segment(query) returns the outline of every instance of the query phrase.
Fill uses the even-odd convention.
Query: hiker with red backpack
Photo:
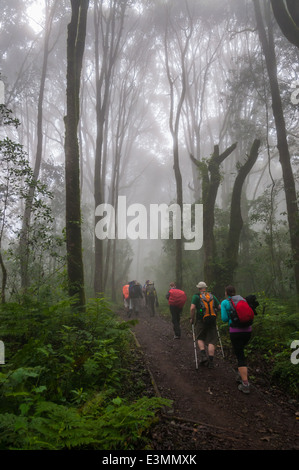
[[[197,340],[200,352],[199,365],[207,365],[210,369],[214,368],[214,360],[215,348],[218,341],[217,326],[216,322],[217,312],[220,308],[220,304],[217,298],[211,293],[207,291],[207,286],[205,282],[201,281],[196,286],[200,291],[192,297],[190,311],[190,321],[193,326],[194,324],[195,336]],[[208,355],[207,357],[206,348],[207,347]]]
[[[250,393],[250,385],[248,379],[248,374],[247,363],[244,350],[250,339],[252,330],[252,324],[254,315],[254,311],[245,299],[239,295],[236,295],[235,287],[230,285],[225,288],[225,295],[226,299],[221,302],[221,318],[223,322],[228,322],[229,326],[229,333],[233,349],[237,359],[238,371],[238,381],[241,383],[237,386],[239,390],[246,394]]]
[[[170,288],[166,296],[168,300],[170,311],[172,318],[173,327],[174,331],[174,339],[180,339],[181,335],[180,320],[183,308],[186,302],[187,298],[185,292],[177,288],[174,282],[170,282]]]

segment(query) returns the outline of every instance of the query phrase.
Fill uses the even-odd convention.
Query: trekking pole
[[[216,327],[219,340],[222,353],[224,359],[224,353],[223,349],[220,335],[219,330],[217,325],[216,323]]]
[[[195,337],[194,324],[192,324],[192,332],[193,336],[194,348],[195,357],[196,369],[198,369],[197,351],[196,346],[196,341]]]

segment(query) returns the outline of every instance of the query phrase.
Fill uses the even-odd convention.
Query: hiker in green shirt
[[[217,312],[220,308],[220,304],[217,298],[207,291],[207,286],[205,282],[199,282],[196,287],[200,290],[197,294],[193,295],[191,302],[190,314],[191,318],[190,320],[193,325],[194,323],[195,334],[200,351],[200,365],[208,365],[209,368],[214,368],[214,364],[213,360],[218,339],[216,323],[216,316]],[[206,352],[206,347],[207,345],[208,358]]]

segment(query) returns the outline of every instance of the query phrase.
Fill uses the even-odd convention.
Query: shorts
[[[218,342],[218,338],[216,326],[208,326],[204,325],[203,321],[198,320],[195,324],[195,333],[197,340],[201,340],[205,342],[205,344],[212,344],[216,346]]]

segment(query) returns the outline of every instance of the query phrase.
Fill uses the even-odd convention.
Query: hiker
[[[251,325],[246,325],[234,324],[232,318],[232,312],[234,308],[232,302],[236,305],[237,300],[244,299],[240,296],[236,295],[235,287],[230,285],[225,288],[225,295],[226,299],[221,302],[221,318],[223,322],[228,322],[229,326],[229,333],[233,349],[237,359],[238,371],[238,380],[240,383],[237,388],[244,393],[250,393],[250,387],[248,379],[248,374],[247,363],[244,350],[250,339],[252,330]]]
[[[217,312],[220,308],[220,304],[217,298],[212,294],[207,291],[207,286],[205,282],[201,281],[196,286],[200,291],[192,297],[190,311],[190,320],[191,324],[194,324],[195,334],[198,344],[200,352],[200,359],[199,361],[200,365],[208,365],[209,368],[214,368],[214,358],[215,350],[218,340],[216,321],[217,316]],[[206,347],[207,345],[208,357],[206,353]]]
[[[157,293],[154,284],[155,283],[151,281],[147,281],[146,290],[145,289],[146,301],[146,306],[149,307],[150,311],[150,316],[154,316],[155,314],[155,306],[158,307],[159,305]]]
[[[147,287],[149,282],[151,281],[147,280],[146,280],[144,285],[143,286],[142,290],[144,298],[144,304],[147,308],[147,304],[146,289]]]
[[[138,281],[134,280],[130,282],[129,283],[129,317],[133,313],[139,314],[139,307],[140,301],[143,297],[141,284]]]
[[[129,285],[128,283],[124,285],[122,289],[123,295],[124,306],[127,313],[129,312]]]
[[[185,303],[187,299],[185,292],[177,288],[174,282],[171,282],[169,287],[171,287],[166,295],[166,297],[168,300],[173,325],[174,333],[174,339],[180,339],[181,335],[180,320],[183,308]]]

